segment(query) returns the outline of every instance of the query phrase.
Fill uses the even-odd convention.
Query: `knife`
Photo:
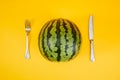
[[[93,23],[93,16],[90,16],[89,19],[89,34],[90,46],[90,58],[91,62],[94,62],[95,61],[94,50],[94,39],[93,26],[94,28]]]

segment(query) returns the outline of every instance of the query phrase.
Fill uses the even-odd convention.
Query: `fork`
[[[31,30],[31,25],[29,21],[27,20],[26,19],[25,25],[26,37],[26,50],[25,57],[26,59],[30,59],[30,55],[29,46],[29,34]]]

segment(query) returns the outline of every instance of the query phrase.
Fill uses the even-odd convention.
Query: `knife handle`
[[[95,61],[94,48],[94,44],[93,40],[90,40],[90,47],[91,57],[90,58],[93,63]]]

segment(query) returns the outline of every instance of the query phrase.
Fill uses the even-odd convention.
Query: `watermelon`
[[[38,40],[38,44],[41,54],[47,59],[51,61],[58,61],[56,62],[63,61],[68,61],[75,57],[79,52],[80,47],[81,43],[81,35],[79,30],[76,25],[72,22],[66,19],[58,18],[60,19],[57,19],[51,20],[46,23],[45,24],[42,28],[39,34]]]

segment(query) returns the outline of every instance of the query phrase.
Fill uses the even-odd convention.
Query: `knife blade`
[[[94,39],[93,36],[93,16],[90,16],[89,21],[89,40],[93,40]]]
[[[94,39],[93,26],[94,28],[93,23],[93,17],[92,14],[89,18],[89,34],[90,46],[90,59],[93,63],[95,61],[94,50]]]

